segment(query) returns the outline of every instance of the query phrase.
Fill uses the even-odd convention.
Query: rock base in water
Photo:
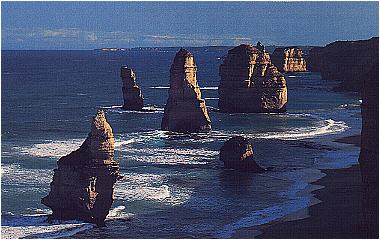
[[[253,172],[262,172],[266,170],[261,167],[255,162],[253,158],[254,154],[252,147],[248,140],[240,136],[236,136],[226,141],[220,150],[220,160],[223,161],[225,169],[233,169],[242,171]]]
[[[63,157],[58,160],[58,168],[54,170],[54,174],[50,193],[40,201],[54,211],[49,219],[72,220],[79,220],[103,225],[106,217],[113,202],[113,196],[114,184],[118,178],[122,178],[119,174],[119,163],[113,160],[114,152],[114,139],[111,127],[107,122],[103,112],[99,111],[97,115],[93,119],[91,131],[86,139],[79,149]]]

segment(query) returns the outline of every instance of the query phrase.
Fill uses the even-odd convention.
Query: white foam
[[[169,148],[147,148],[143,149],[133,148],[125,148],[121,151],[125,151],[128,155],[125,157],[129,160],[144,162],[155,164],[166,165],[184,165],[182,164],[191,165],[201,165],[208,164],[213,158],[219,154],[219,152],[206,149],[191,149]]]
[[[94,226],[93,224],[85,223],[78,221],[55,221],[52,223],[46,223],[47,215],[32,216],[28,215],[28,216],[13,217],[2,219],[1,228],[1,238],[9,239],[22,238],[64,238],[69,237],[81,231],[87,230],[93,228]]]
[[[200,90],[218,90],[218,87],[200,87]]]
[[[18,165],[14,164],[7,165],[3,164],[1,166],[1,178],[3,184],[11,183],[13,186],[28,187],[27,189],[21,188],[13,189],[18,192],[23,191],[40,190],[42,184],[46,184],[51,181],[52,170],[40,169],[28,169],[22,168]],[[4,190],[5,185],[2,189]]]
[[[100,108],[107,109],[115,109],[122,108],[122,105],[115,105],[111,106],[106,106]]]
[[[13,148],[17,154],[26,155],[36,157],[40,157],[59,158],[68,154],[76,150],[81,146],[85,139],[72,139],[70,140],[47,140],[42,143],[38,143],[27,146],[19,147],[13,147]],[[119,139],[115,138],[115,149],[118,150],[122,146],[124,146],[136,142],[136,139]]]
[[[155,89],[168,89],[171,87],[167,86],[152,86],[148,88]]]
[[[29,146],[21,147],[13,147],[14,150],[18,153],[24,155],[26,155],[38,157],[60,157],[64,156],[73,151],[79,148],[84,141],[84,139],[74,139],[70,140],[65,140],[61,141],[57,140],[46,140],[45,142],[41,143],[37,143]]]
[[[295,140],[298,140],[312,138],[320,136],[332,134],[336,134],[344,131],[349,128],[344,121],[335,121],[331,119],[322,121],[323,125],[319,126],[312,127],[298,128],[293,128],[289,129],[285,132],[277,132],[257,134],[257,135],[252,137],[258,138],[267,139]]]
[[[171,186],[164,184],[165,175],[150,174],[140,173],[130,173],[124,175],[124,178],[119,181],[115,183],[115,190],[114,194],[116,199],[126,201],[139,201],[137,200],[155,201],[171,205],[176,205],[184,203],[190,196],[191,192],[189,189],[179,188],[173,185]]]

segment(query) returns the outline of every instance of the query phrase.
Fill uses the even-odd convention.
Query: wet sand
[[[349,136],[340,138],[334,141],[337,142],[342,143],[356,145],[354,146],[360,147],[361,141],[361,137],[360,135],[357,135],[353,136]]]
[[[359,165],[354,166],[346,169],[322,170],[327,175],[313,184],[325,186],[324,188],[314,191],[315,197],[323,202],[312,206],[298,213],[296,213],[273,223],[257,227],[239,229],[233,236],[233,238],[266,238],[264,239],[282,238],[365,238],[365,234],[362,227],[362,221],[361,202],[362,198],[361,175]],[[335,140],[338,142],[360,146],[360,136],[352,136]],[[258,230],[261,234],[257,235]]]

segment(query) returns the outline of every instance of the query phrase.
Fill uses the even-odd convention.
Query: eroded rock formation
[[[142,110],[143,106],[143,96],[139,87],[137,86],[136,81],[136,76],[133,70],[129,68],[126,66],[122,66],[121,68],[121,72],[120,77],[121,75],[123,85],[122,89],[124,102],[123,107],[123,109],[128,110]]]
[[[221,112],[282,112],[286,110],[287,96],[287,90],[286,81],[283,74],[279,72],[275,66],[271,62],[270,56],[262,46],[261,50],[249,44],[243,44],[228,51],[228,55],[224,60],[220,67],[220,77],[221,77],[219,89],[219,107]]]
[[[288,47],[286,48],[276,48],[271,57],[271,59],[274,65],[282,72],[302,72],[306,71],[306,62],[303,56],[303,54],[302,49],[295,47]]]
[[[196,77],[196,72],[197,68],[192,54],[188,51],[181,48],[177,53],[171,66],[170,73],[170,83],[169,96],[165,107],[164,114],[161,125],[161,129],[177,132],[201,132],[211,130],[211,122],[207,110],[205,102],[201,97],[201,94]]]
[[[253,160],[254,152],[251,145],[248,140],[243,137],[239,136],[235,136],[226,141],[220,150],[220,159],[224,164],[224,168],[228,169],[232,169],[244,171],[255,172],[262,172],[266,170],[261,167]]]
[[[91,126],[91,131],[86,139],[79,149],[59,159],[57,163],[59,167],[54,170],[54,174],[50,192],[46,197],[42,198],[41,202],[53,210],[51,219],[59,219],[66,220],[75,219],[102,225],[106,217],[113,202],[113,196],[114,184],[118,178],[122,178],[119,174],[119,164],[113,159],[114,155],[114,139],[111,127],[107,122],[103,111],[99,111],[93,119]]]
[[[331,43],[323,47],[319,47],[311,49],[307,58],[308,68],[311,71],[320,72],[323,79],[330,80],[338,80],[342,82],[337,89],[342,90],[355,91],[362,92],[365,76],[373,67],[377,63],[373,60],[378,58],[379,39],[378,37],[374,37],[368,40],[350,41],[339,41]]]
[[[379,238],[379,223],[378,219],[379,215],[379,137],[379,99],[378,101],[379,93],[379,71],[378,58],[374,59],[375,64],[376,63],[364,78],[364,86],[362,107],[362,121],[361,144],[361,148],[359,160],[362,175],[363,187],[363,205],[364,222],[363,226],[368,238]]]

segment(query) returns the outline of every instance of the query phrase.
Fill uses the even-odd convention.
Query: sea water
[[[229,238],[240,228],[258,226],[284,217],[318,202],[309,191],[318,188],[309,184],[324,176],[322,169],[347,167],[357,163],[359,147],[332,142],[335,139],[360,133],[361,123],[359,95],[352,93],[337,93],[332,90],[337,82],[321,79],[319,74],[309,72],[286,75],[288,87],[288,105],[286,113],[260,114],[229,114],[218,112],[218,68],[229,48],[212,51],[192,49],[198,69],[197,78],[212,121],[212,132],[200,134],[177,134],[159,130],[168,93],[170,66],[176,51],[135,51],[115,52],[93,51],[2,51],[2,96],[1,187],[1,238],[48,238],[65,237],[94,238],[191,238],[210,237]],[[115,135],[115,159],[119,161],[123,178],[115,184],[115,200],[106,222],[107,227],[98,228],[90,224],[77,221],[56,221],[48,224],[45,217],[52,212],[39,201],[47,195],[57,159],[80,147],[90,130],[90,121],[98,109],[103,109]],[[256,162],[265,167],[272,167],[272,171],[256,174],[223,170],[218,154],[221,147],[226,140],[237,135],[248,137],[253,146]],[[120,72],[121,65],[127,65],[136,71],[138,85],[142,88],[146,108],[154,111],[145,112],[125,111],[121,109],[122,99]]]

